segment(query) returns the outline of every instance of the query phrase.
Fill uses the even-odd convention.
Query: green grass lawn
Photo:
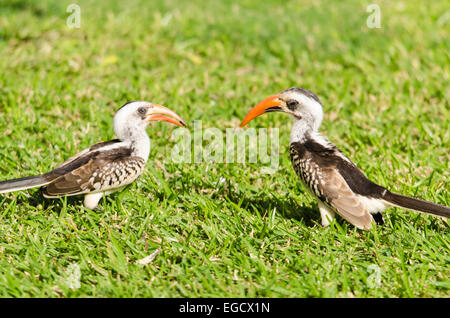
[[[367,1],[133,1],[75,1],[81,6],[81,28],[69,29],[66,24],[68,1],[0,0],[0,180],[43,173],[89,145],[114,138],[111,116],[124,102],[141,99],[156,102],[175,110],[192,127],[193,120],[202,120],[203,127],[236,128],[249,109],[262,99],[294,85],[310,89],[321,98],[326,113],[321,130],[374,181],[394,191],[450,206],[449,181],[450,118],[449,114],[450,28],[448,1],[373,1],[381,6],[381,29],[367,28]],[[396,208],[385,211],[386,224],[364,233],[340,219],[327,228],[322,228],[316,202],[304,191],[291,167],[288,152],[291,118],[282,114],[270,114],[253,121],[250,127],[277,127],[280,131],[280,168],[276,174],[263,174],[259,164],[173,163],[170,158],[174,126],[155,122],[148,130],[153,144],[145,175],[128,188],[103,200],[100,211],[85,210],[80,199],[44,200],[37,189],[0,195],[0,295],[4,297],[448,297],[450,285],[450,234],[447,220]],[[79,266],[80,286],[69,286],[72,267]],[[146,266],[137,262],[159,249],[160,253]]]

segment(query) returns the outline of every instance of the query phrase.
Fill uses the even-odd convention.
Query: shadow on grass
[[[305,206],[302,202],[298,202],[291,198],[287,197],[277,197],[268,193],[258,193],[255,195],[250,195],[242,192],[231,182],[219,187],[197,180],[186,179],[182,178],[184,180],[168,180],[169,186],[176,188],[177,182],[187,181],[183,186],[182,194],[192,194],[193,191],[199,194],[208,196],[210,199],[215,200],[230,202],[252,213],[258,213],[262,215],[266,215],[275,209],[277,213],[288,219],[292,219],[304,223],[307,227],[312,227],[320,223],[320,213],[315,202],[312,207]],[[160,201],[167,199],[167,194],[162,191],[155,191],[154,194]],[[181,196],[176,199],[180,199]]]
[[[16,202],[16,205],[19,206],[27,205],[36,208],[41,207],[43,211],[50,209],[59,215],[64,211],[62,210],[72,207],[79,207],[84,208],[84,195],[72,196],[56,198],[45,198],[42,193],[41,189],[37,190],[32,193],[24,193],[20,195],[15,198],[10,198],[4,197],[0,202],[0,206],[10,205]],[[99,202],[98,208],[94,211],[102,211],[103,205],[108,204],[104,197]],[[115,196],[112,194],[107,197]]]
[[[79,196],[72,196],[57,198],[45,198],[42,193],[41,188],[31,194],[21,195],[16,200],[18,205],[20,205],[29,204],[27,205],[37,208],[40,204],[44,210],[50,207],[57,213],[60,214],[62,209],[66,206],[76,206],[83,205],[83,195]],[[6,202],[11,203],[15,199],[6,199],[5,203]]]
[[[267,214],[276,209],[276,213],[281,214],[284,218],[296,220],[304,224],[309,227],[313,227],[320,223],[319,211],[313,207],[302,206],[301,204],[291,199],[282,199],[271,196],[257,197],[249,197],[241,198],[237,195],[238,200],[232,200],[236,204],[242,201],[241,206],[243,208],[254,213],[262,213]]]

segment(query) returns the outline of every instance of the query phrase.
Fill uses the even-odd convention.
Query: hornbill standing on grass
[[[323,118],[323,112],[321,102],[315,94],[306,89],[293,87],[260,102],[249,112],[241,123],[242,128],[254,118],[264,113],[280,111],[290,114],[294,118],[294,122],[290,137],[290,155],[294,170],[309,193],[318,200],[318,206],[323,227],[329,225],[336,213],[352,224],[361,229],[368,230],[373,222],[383,223],[381,212],[391,206],[395,206],[445,217],[450,217],[450,208],[445,206],[393,193],[383,187],[372,182],[334,145],[321,136],[318,131]]]
[[[180,126],[185,126],[185,122],[174,112],[163,106],[143,101],[135,101],[124,104],[117,112],[114,117],[114,131],[118,139],[96,144],[84,150],[70,158],[55,169],[47,173],[41,175],[9,180],[0,182],[0,193],[4,193],[38,187],[43,187],[43,195],[47,198],[55,198],[63,196],[85,195],[84,200],[85,208],[95,209],[103,195],[108,195],[131,183],[143,173],[150,151],[150,140],[145,129],[151,121],[165,121]]]

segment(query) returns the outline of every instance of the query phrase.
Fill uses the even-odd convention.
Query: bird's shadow
[[[22,193],[14,198],[8,197],[4,197],[2,201],[1,200],[1,205],[8,205],[15,204],[19,206],[27,205],[36,208],[40,206],[45,209],[51,206],[53,211],[59,214],[65,206],[74,206],[82,204],[83,200],[82,196],[74,196],[62,197],[58,199],[49,199],[44,197],[41,189],[40,189],[31,193]]]
[[[43,196],[43,191],[41,188],[36,191],[32,192],[23,192],[19,195],[15,197],[4,197],[0,202],[0,206],[9,206],[13,204],[20,206],[28,206],[33,207],[37,209],[44,210],[50,209],[58,215],[61,215],[68,207],[72,207],[83,206],[83,196],[70,196],[55,198],[50,199]],[[101,200],[99,205],[103,204],[103,200]]]
[[[279,197],[268,195],[263,195],[265,196],[239,198],[239,196],[235,197],[236,199],[232,201],[236,204],[239,202],[244,209],[258,211],[275,211],[287,219],[292,219],[300,222],[309,227],[317,226],[320,222],[320,216],[317,209],[313,206],[302,205],[291,198],[284,199]]]
[[[312,203],[312,205],[308,206],[309,201],[302,204],[292,197],[286,196],[279,196],[269,192],[260,192],[253,194],[244,193],[233,183],[227,185],[219,188],[213,186],[209,186],[204,183],[190,180],[189,185],[184,191],[196,191],[199,193],[206,190],[212,200],[228,201],[240,207],[253,213],[265,214],[276,209],[276,213],[281,215],[287,219],[292,219],[303,223],[309,227],[320,225],[321,221],[319,211],[316,203]],[[153,194],[160,200],[166,199],[166,194],[162,191],[157,191]],[[175,187],[177,181],[173,180],[168,183]]]

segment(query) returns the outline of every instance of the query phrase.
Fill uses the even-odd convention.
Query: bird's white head
[[[319,99],[315,94],[308,90],[303,88],[292,87],[276,95],[268,97],[259,103],[249,112],[241,123],[241,127],[245,126],[248,122],[264,113],[281,111],[290,114],[299,125],[309,128],[314,131],[318,130],[321,124],[323,117],[323,111],[321,103]]]
[[[125,140],[130,139],[137,135],[146,134],[145,129],[151,121],[166,121],[173,124],[184,127],[186,125],[181,117],[171,110],[163,106],[144,101],[133,101],[125,104],[117,111],[114,117],[114,131],[117,137],[121,140]]]

